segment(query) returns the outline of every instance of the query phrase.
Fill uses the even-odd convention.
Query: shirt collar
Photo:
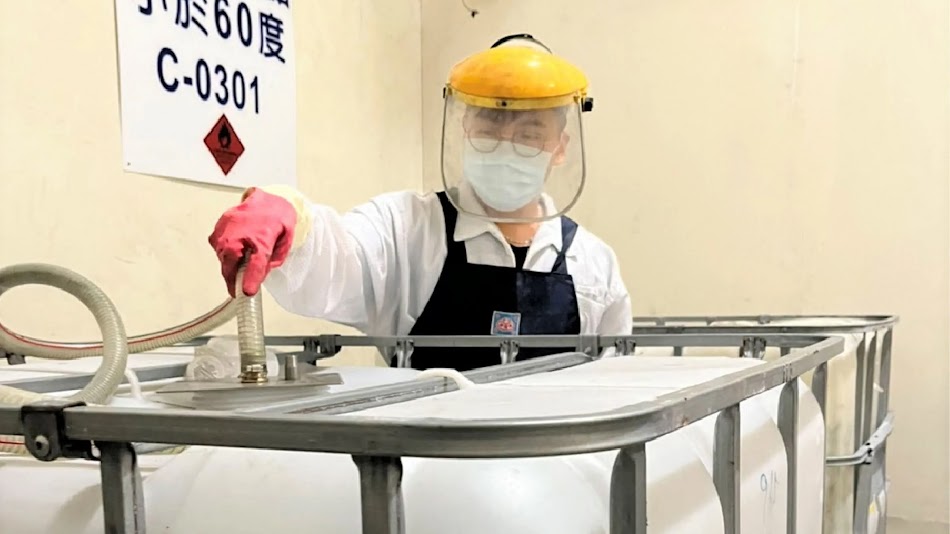
[[[468,240],[488,232],[507,246],[507,242],[494,222],[469,213],[485,214],[484,210],[476,198],[468,182],[460,184],[458,200],[466,212],[459,211],[455,231],[453,237],[456,242]],[[559,253],[563,245],[563,240],[560,217],[542,221],[532,242],[531,248],[537,249],[548,246],[553,246]],[[542,194],[542,202],[546,213],[557,211],[553,201],[547,194]]]

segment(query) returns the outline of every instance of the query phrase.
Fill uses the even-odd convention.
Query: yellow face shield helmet
[[[553,53],[529,34],[504,37],[485,50],[467,57],[452,68],[444,92],[441,168],[445,192],[460,212],[498,222],[517,223],[543,221],[564,214],[576,203],[583,189],[585,178],[585,154],[581,115],[592,109],[592,99],[587,96],[588,81],[581,70]]]

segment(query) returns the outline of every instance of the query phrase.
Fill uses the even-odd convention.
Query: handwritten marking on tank
[[[779,480],[776,472],[773,470],[760,475],[759,484],[761,492],[764,494],[763,505],[762,525],[767,525],[777,499],[776,490]]]

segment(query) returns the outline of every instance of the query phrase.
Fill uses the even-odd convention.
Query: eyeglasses
[[[519,155],[527,158],[534,157],[543,152],[548,141],[545,135],[536,127],[532,126],[516,129],[510,137],[504,136],[500,128],[494,128],[479,126],[465,132],[466,138],[469,143],[478,153],[493,153],[504,140],[512,144],[512,149]]]

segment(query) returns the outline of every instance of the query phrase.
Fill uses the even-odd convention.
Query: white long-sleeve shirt
[[[330,207],[307,202],[312,224],[308,234],[280,267],[271,272],[263,286],[283,308],[295,314],[317,318],[353,327],[367,335],[391,336],[408,334],[423,310],[438,281],[447,252],[445,223],[440,201],[435,193],[423,195],[407,191],[380,195],[342,215]],[[572,244],[566,253],[567,271],[573,278],[580,313],[582,334],[629,335],[632,325],[630,297],[621,277],[615,252],[606,244],[579,225]],[[515,254],[493,222],[460,212],[454,234],[455,241],[464,241],[469,263],[515,267]],[[561,219],[555,218],[541,223],[527,254],[523,269],[549,273],[562,244]]]

